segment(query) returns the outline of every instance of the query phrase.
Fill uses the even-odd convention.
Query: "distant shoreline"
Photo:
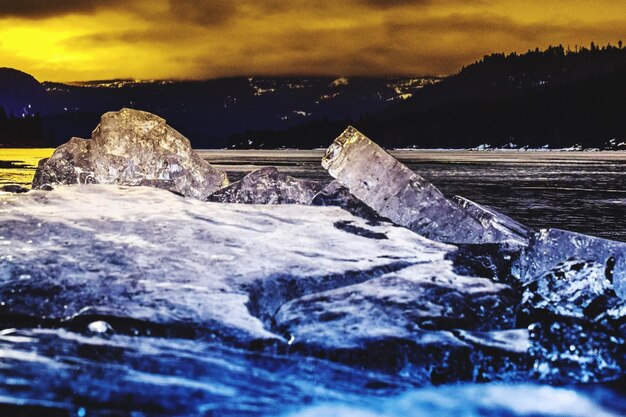
[[[442,153],[449,152],[495,153],[523,153],[527,152],[538,153],[556,153],[560,152],[573,154],[580,153],[621,153],[626,154],[626,149],[621,149],[617,150],[592,148],[584,149],[554,149],[538,148],[516,149],[510,149],[490,148],[486,149],[466,148],[393,148],[385,150],[392,153],[395,152],[438,152]],[[193,148],[197,152],[229,152],[236,153],[259,152],[325,152],[327,148],[277,148],[243,149],[221,148]],[[41,150],[53,150],[57,148],[53,147],[16,147],[0,146],[0,151],[6,149],[16,150],[18,149]]]

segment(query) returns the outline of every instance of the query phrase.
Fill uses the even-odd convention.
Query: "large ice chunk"
[[[58,148],[50,158],[41,161],[37,169],[32,185],[34,189],[52,187],[61,184],[100,184],[145,185],[166,189],[188,196],[205,199],[214,192],[228,184],[225,173],[213,167],[192,150],[190,143],[185,137],[166,124],[165,120],[150,113],[129,109],[123,109],[117,112],[110,112],[103,115],[99,124],[93,132],[91,140],[74,138]]]
[[[575,325],[561,335],[549,331],[529,333],[520,324],[516,308],[518,294],[505,284],[459,274],[451,259],[456,247],[430,240],[387,222],[373,222],[351,215],[340,208],[287,205],[240,205],[203,202],[153,188],[104,185],[61,186],[51,192],[33,191],[22,195],[0,194],[0,318],[6,327],[66,328],[77,331],[214,340],[237,346],[262,348],[269,344],[280,352],[297,351],[366,367],[377,367],[425,382],[527,378],[534,362],[539,373],[566,375],[553,380],[601,380],[615,377],[623,367],[623,337],[619,335],[624,305],[614,305],[604,313],[618,319],[612,324],[581,322],[581,328],[594,330],[585,341]],[[569,317],[542,317],[533,329],[546,328]],[[593,346],[603,347],[600,356]],[[568,354],[575,349],[576,359]]]
[[[547,229],[534,234],[528,247],[523,250],[519,258],[513,265],[512,274],[523,283],[528,283],[540,277],[550,271],[565,278],[567,274],[565,270],[558,272],[559,268],[568,268],[566,261],[576,261],[583,266],[585,262],[590,261],[601,265],[594,268],[603,270],[586,276],[604,286],[591,275],[600,275],[611,283],[617,294],[622,298],[626,298],[626,243],[599,238],[574,232],[557,229]],[[591,287],[597,286],[588,280]]]
[[[322,185],[314,181],[297,179],[280,172],[274,167],[266,167],[255,171],[247,175],[241,180],[226,187],[213,194],[209,197],[209,201],[228,203],[263,204],[301,204],[306,205],[310,204],[316,193],[322,189]]]
[[[450,201],[435,187],[393,157],[354,128],[350,127],[328,148],[321,164],[343,185],[353,194],[375,210],[382,216],[390,219],[397,224],[407,227],[419,234],[433,240],[452,243],[498,243],[506,241],[516,242],[522,245],[526,243],[530,233],[529,229],[495,210],[486,208],[465,199]]]

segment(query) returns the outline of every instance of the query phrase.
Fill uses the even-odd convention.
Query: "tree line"
[[[43,126],[41,116],[37,113],[33,115],[26,115],[22,117],[17,117],[12,113],[8,115],[4,108],[0,106],[0,146],[9,147],[45,147],[49,146],[48,140],[44,140]]]

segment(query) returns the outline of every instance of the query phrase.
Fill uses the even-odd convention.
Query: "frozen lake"
[[[228,278],[227,262],[267,273],[277,283],[281,276],[271,269],[291,259],[286,252],[301,258],[290,267],[294,274],[302,272],[303,259],[313,257],[311,244],[302,249],[298,243],[320,229],[317,223],[307,229],[305,223],[314,220],[314,208],[290,206],[263,208],[254,215],[255,208],[221,207],[232,215],[230,223],[204,203],[149,189],[135,188],[105,193],[79,192],[69,186],[66,194],[45,193],[48,203],[40,205],[35,194],[5,195],[0,233],[0,414],[30,416],[364,416],[615,416],[626,415],[624,379],[606,383],[555,387],[512,378],[485,384],[462,383],[435,387],[419,379],[408,366],[397,372],[365,368],[254,344],[249,348],[216,336],[217,323],[238,319],[236,311],[214,318],[227,303],[226,292],[215,279],[218,271]],[[557,226],[626,242],[626,152],[502,152],[394,151],[394,155],[449,195],[458,194],[495,207],[532,227]],[[202,151],[201,156],[227,172],[232,182],[262,166],[274,166],[295,177],[331,181],[319,162],[324,151]],[[0,154],[0,184],[29,184],[38,160],[51,154],[52,149],[27,150],[1,149]],[[350,247],[349,255],[364,254],[363,262],[375,257],[390,261],[398,248],[389,246],[388,252],[331,239],[340,248]],[[332,247],[326,243],[316,249],[322,254],[309,267],[322,269]],[[301,229],[262,228],[264,224],[290,224],[298,215]],[[291,230],[284,236],[266,238],[268,230]],[[248,242],[261,242],[269,247],[248,246]],[[252,232],[263,238],[247,239]],[[113,327],[108,332],[104,319]]]
[[[390,153],[441,189],[447,196],[460,195],[482,204],[490,205],[520,221],[536,228],[557,227],[626,242],[626,152],[586,152],[452,151],[398,150]],[[249,172],[265,166],[275,166],[292,176],[328,182],[332,179],[319,163],[325,150],[198,150],[202,157],[226,172],[233,182]],[[28,185],[32,179],[37,161],[52,154],[52,149],[0,149],[0,185],[9,184]]]
[[[397,158],[442,190],[447,196],[460,195],[480,203],[492,206],[518,220],[535,228],[557,227],[626,242],[626,152],[538,152],[492,151],[487,152],[406,150],[390,152]],[[204,158],[227,172],[232,181],[237,180],[246,173],[264,166],[275,166],[295,177],[326,181],[331,181],[330,177],[320,164],[324,150],[308,151],[283,150],[279,151],[226,151],[204,150],[200,152]]]

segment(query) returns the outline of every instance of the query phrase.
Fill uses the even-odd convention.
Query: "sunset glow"
[[[201,0],[138,0],[131,3],[117,0],[77,1],[0,0],[0,66],[13,67],[32,74],[39,80],[68,81],[120,78],[147,79],[161,78],[194,79],[242,75],[382,75],[449,74],[490,52],[518,52],[560,44],[573,49],[578,45],[616,43],[623,37],[626,26],[626,5],[620,0],[559,2],[474,0],[470,1],[406,0],[293,1]]]

